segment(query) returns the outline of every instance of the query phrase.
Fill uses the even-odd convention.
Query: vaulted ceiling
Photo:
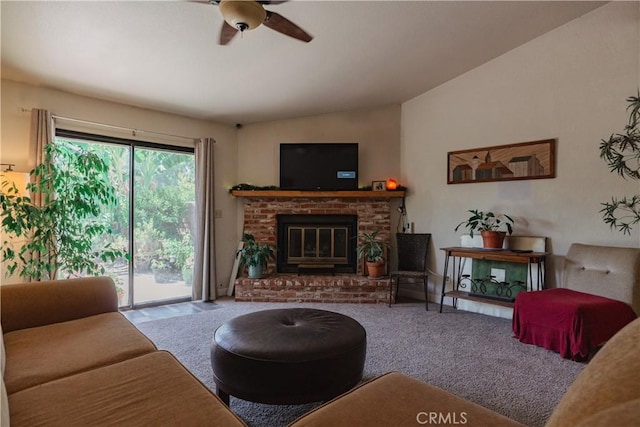
[[[296,23],[315,38],[309,43],[304,43],[262,26],[237,36],[225,47],[217,43],[223,21],[217,5],[191,1],[1,1],[1,73],[4,78],[126,104],[230,124],[266,121],[402,103],[415,97],[604,4],[590,1],[366,1],[293,0],[285,3],[264,6]]]

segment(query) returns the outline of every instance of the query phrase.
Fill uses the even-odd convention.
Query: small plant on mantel
[[[250,184],[245,183],[242,183],[235,185],[228,190],[230,194],[234,191],[268,191],[279,190],[279,187],[275,186],[257,186]]]
[[[385,250],[390,246],[387,242],[378,237],[380,230],[376,230],[370,233],[364,232],[360,234],[360,241],[357,250],[359,260],[360,259],[364,258],[365,260],[369,277],[373,278],[377,278],[384,275],[386,261],[385,258]]]
[[[468,212],[472,214],[468,219],[458,224],[455,228],[456,232],[463,224],[472,238],[475,231],[480,232],[483,238],[483,243],[485,248],[502,248],[505,237],[507,233],[511,235],[513,231],[512,225],[514,222],[510,216],[505,214],[499,214],[489,211],[469,210]],[[506,231],[499,230],[504,226]]]

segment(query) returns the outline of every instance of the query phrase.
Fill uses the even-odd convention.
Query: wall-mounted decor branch
[[[626,110],[631,110],[628,124],[625,127],[624,133],[612,134],[607,141],[603,139],[600,145],[600,157],[606,161],[611,172],[615,172],[622,178],[640,181],[640,90],[637,95],[626,98],[629,105]],[[620,199],[612,197],[611,202],[601,203],[604,207],[600,211],[603,215],[604,222],[609,225],[611,229],[615,229],[629,235],[633,225],[640,223],[640,195],[636,194],[628,198],[625,196]]]

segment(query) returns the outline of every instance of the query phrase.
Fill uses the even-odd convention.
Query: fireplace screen
[[[354,237],[357,228],[357,216],[351,215],[298,215],[282,214],[277,216],[278,228],[278,272],[300,272],[306,269],[312,271],[316,267],[333,272],[345,272],[352,273],[356,271],[355,252],[357,242]]]
[[[289,255],[288,259],[289,263],[307,263],[311,262],[334,263],[347,263],[348,237],[348,231],[346,227],[288,227],[288,240],[287,244],[289,251]]]

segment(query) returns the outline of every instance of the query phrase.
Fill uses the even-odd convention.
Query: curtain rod
[[[52,114],[52,118],[61,120],[65,121],[69,121],[79,123],[88,124],[110,128],[115,129],[129,131],[135,137],[139,133],[182,139],[194,141],[200,138],[191,137],[158,132],[139,129],[130,128],[108,124],[97,122],[78,119],[61,116]],[[31,109],[21,107],[21,112],[31,112]]]

